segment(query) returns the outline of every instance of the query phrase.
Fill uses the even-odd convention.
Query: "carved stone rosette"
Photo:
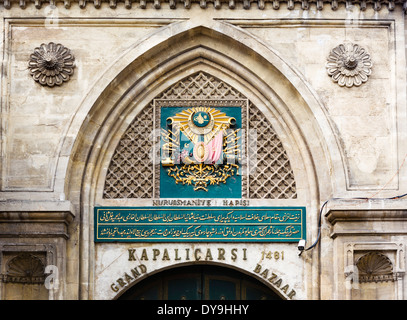
[[[368,77],[371,73],[372,62],[370,56],[364,48],[356,44],[350,43],[341,44],[331,50],[327,60],[326,67],[328,73],[332,78],[332,80],[342,86],[350,87],[355,86],[359,86],[368,80]]]
[[[60,85],[69,80],[70,76],[73,75],[74,69],[74,57],[70,50],[62,45],[51,42],[47,44],[41,44],[41,46],[34,49],[34,52],[30,55],[29,66],[30,73],[35,81],[39,82],[42,85],[52,87],[56,85]]]

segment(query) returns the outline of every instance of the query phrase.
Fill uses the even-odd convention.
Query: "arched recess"
[[[116,135],[115,140],[120,137],[119,141],[112,141],[112,146],[116,146],[113,154],[111,149],[107,150],[105,158],[110,164],[103,163],[99,183],[96,189],[103,190],[103,198],[100,197],[101,192],[97,193],[96,202],[102,205],[134,205],[143,202],[147,204],[153,198],[166,198],[160,190],[160,170],[157,137],[152,137],[153,132],[157,135],[161,107],[186,105],[188,109],[193,106],[203,105],[207,107],[232,105],[230,106],[240,106],[241,110],[244,151],[241,176],[242,180],[242,198],[254,200],[259,199],[272,199],[274,204],[278,199],[287,204],[287,199],[297,200],[297,183],[291,166],[291,162],[284,145],[268,119],[257,107],[238,90],[220,79],[228,78],[230,82],[235,75],[228,75],[218,72],[214,66],[209,66],[207,62],[201,61],[199,65],[199,71],[192,74],[188,71],[186,77],[167,88],[141,110],[124,132]],[[250,133],[254,134],[255,143],[249,141],[248,137]],[[197,198],[204,197],[206,192],[196,193]]]
[[[248,274],[245,270],[237,268],[232,268],[220,264],[210,263],[202,264],[190,263],[172,268],[164,268],[156,271],[148,277],[133,282],[126,290],[119,293],[115,298],[117,300],[139,300],[140,298],[144,300],[177,300],[181,299],[190,300],[191,298],[195,300],[284,300],[286,299],[276,288],[270,287],[270,283],[265,282],[262,278]],[[179,281],[186,278],[188,279],[184,285],[188,289],[182,292],[182,289],[172,296],[168,289],[171,280]],[[232,285],[232,291],[230,286],[223,292],[220,290],[214,293],[211,287],[219,287],[223,285],[222,281]],[[139,295],[140,292],[145,293],[150,290],[150,296],[144,297]],[[232,296],[222,296],[225,292],[232,293]],[[252,294],[250,295],[247,289],[252,289]],[[179,297],[184,293],[190,296]],[[212,285],[210,280],[214,280]]]
[[[298,182],[299,196],[296,203],[307,203],[307,239],[315,239],[317,234],[317,214],[321,198],[326,198],[336,188],[334,183],[343,183],[344,177],[340,170],[331,169],[341,167],[340,160],[340,152],[328,121],[325,117],[323,107],[302,77],[275,52],[251,35],[231,25],[216,21],[199,24],[189,21],[182,21],[164,28],[136,44],[113,63],[84,99],[71,124],[63,150],[69,150],[70,155],[65,183],[65,192],[80,214],[70,228],[73,236],[68,245],[68,255],[79,261],[79,272],[73,267],[67,269],[72,278],[78,275],[80,297],[84,299],[92,298],[94,277],[93,208],[98,202],[104,180],[102,173],[106,168],[118,140],[137,114],[159,93],[186,76],[200,70],[210,73],[225,81],[248,97],[269,120],[283,142],[290,158]],[[318,273],[318,254],[313,254],[313,263],[306,266],[308,297],[318,297],[318,289],[311,290],[319,280]],[[331,179],[332,170],[337,179]],[[79,241],[79,249],[75,241]]]

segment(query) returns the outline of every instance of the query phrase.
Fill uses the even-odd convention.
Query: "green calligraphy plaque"
[[[302,239],[306,239],[306,207],[189,207],[95,207],[94,212],[94,230],[95,242],[231,242],[235,241],[248,242],[297,242]]]

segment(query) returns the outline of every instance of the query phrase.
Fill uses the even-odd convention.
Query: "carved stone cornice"
[[[403,209],[399,209],[397,210],[330,210],[326,216],[329,222],[333,225],[339,222],[352,222],[375,221],[407,221],[407,210]]]
[[[330,210],[326,216],[327,219],[331,225],[330,230],[330,237],[334,239],[339,236],[359,236],[363,235],[367,236],[388,235],[406,235],[407,233],[405,227],[407,223],[407,210],[403,209],[397,209],[395,210]]]
[[[330,225],[330,235],[333,239],[339,236],[362,235],[397,234],[407,234],[405,227],[407,224],[407,210],[406,199],[401,199],[393,200],[389,199],[377,200],[361,200],[331,200],[328,204],[324,215],[327,221]]]
[[[73,207],[69,201],[58,202],[38,201],[5,201],[0,203],[0,238],[25,237],[61,237],[67,239],[69,238],[68,230],[68,226],[73,220],[75,216]]]
[[[278,0],[49,0],[45,1],[41,0],[0,0],[6,10],[15,7],[19,7],[24,9],[28,6],[34,5],[38,9],[49,5],[54,6],[60,2],[67,10],[72,6],[76,5],[83,9],[89,6],[101,9],[102,3],[107,3],[110,9],[114,9],[118,6],[122,5],[127,9],[137,8],[144,9],[152,8],[159,9],[166,6],[172,9],[189,9],[193,6],[200,6],[202,9],[211,8],[219,9],[224,8],[235,9],[237,10],[242,8],[246,10],[257,8],[261,10],[266,9],[266,5],[271,7],[276,10],[281,8],[291,10],[295,8],[300,8],[307,11],[312,5],[319,11],[326,9],[337,10],[340,4],[344,4],[347,6],[357,6],[363,11],[370,7],[377,11],[381,10],[382,7],[387,7],[389,11],[394,10],[396,6],[402,6],[405,13],[407,9],[407,0],[357,0],[353,1],[349,0],[286,0],[282,1]]]

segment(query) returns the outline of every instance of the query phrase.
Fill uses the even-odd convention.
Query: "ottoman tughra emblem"
[[[356,44],[350,43],[341,44],[331,50],[327,60],[326,67],[328,73],[332,78],[332,80],[342,86],[350,87],[355,86],[359,86],[368,80],[368,77],[371,73],[371,69],[372,65],[371,58],[364,48]]]
[[[70,50],[62,45],[51,42],[47,44],[41,44],[41,46],[34,49],[34,52],[30,55],[29,66],[29,70],[34,80],[38,82],[42,85],[52,87],[56,85],[61,85],[68,80],[74,71],[74,57]]]
[[[193,107],[182,111],[171,117],[167,118],[167,129],[162,128],[162,157],[161,162],[162,166],[167,168],[167,174],[175,179],[176,184],[188,185],[192,186],[194,191],[201,190],[208,191],[209,185],[218,185],[225,182],[228,178],[239,174],[239,163],[241,159],[241,136],[240,129],[233,129],[237,119],[228,116],[223,112],[211,107]]]

